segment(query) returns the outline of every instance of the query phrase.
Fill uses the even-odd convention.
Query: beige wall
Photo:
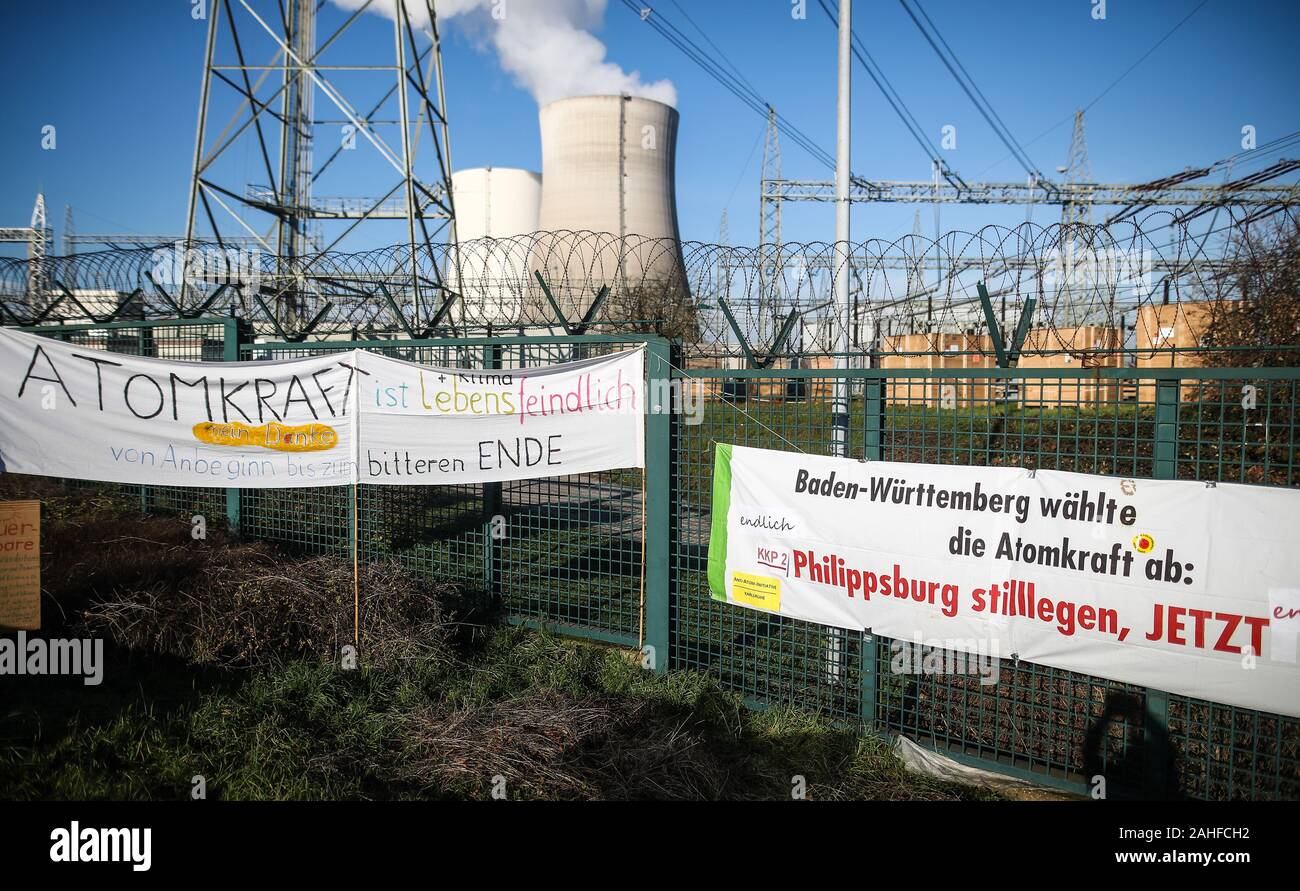
[[[1028,332],[1022,353],[1042,352],[1047,355],[1022,355],[1017,367],[1023,368],[1066,369],[1120,367],[1122,358],[1117,352],[1107,355],[1093,355],[1088,350],[1118,350],[1122,345],[1122,335],[1119,329],[1105,326],[1081,326],[1057,329],[1035,328]],[[1117,382],[1095,377],[1089,380],[1065,379],[1028,380],[1021,386],[1021,403],[1027,405],[1042,406],[1108,403],[1117,402],[1121,397],[1121,385]]]
[[[1174,350],[1201,346],[1201,340],[1210,323],[1214,307],[1213,301],[1147,305],[1139,309],[1136,324],[1136,366],[1140,368],[1200,367],[1204,361],[1201,355]],[[1139,383],[1139,399],[1145,402],[1154,401],[1155,381],[1145,380]],[[1185,401],[1196,398],[1198,390],[1197,384],[1182,384],[1180,398]]]
[[[975,351],[992,354],[992,340],[986,335],[933,333],[898,335],[886,337],[881,367],[885,369],[921,369],[994,368],[997,362],[991,355],[963,355]],[[990,380],[984,379],[918,377],[914,378],[889,378],[885,397],[889,403],[938,407],[943,404],[945,393],[952,396],[955,407],[964,407],[987,402],[992,392]],[[894,355],[894,353],[922,353],[922,355]]]

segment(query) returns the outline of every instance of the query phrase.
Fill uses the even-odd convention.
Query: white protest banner
[[[1179,481],[1130,480],[1054,471],[858,461],[719,444],[716,455],[708,575],[713,598],[742,606],[904,640],[920,638],[952,650],[995,654],[1248,708],[1300,717],[1300,674],[1295,645],[1296,594],[1300,581],[1300,492],[1278,488]]]
[[[360,354],[360,480],[367,484],[448,484],[514,480],[644,466],[644,348],[601,357],[536,368],[479,371],[425,366],[370,353]]]
[[[116,482],[200,487],[267,488],[353,484],[442,484],[502,481],[644,466],[644,349],[541,368],[484,372],[417,365],[357,350],[283,361],[216,363],[179,362],[119,354],[0,328],[0,471]]]
[[[351,353],[271,362],[179,362],[113,353],[17,331],[0,329],[0,470],[17,473],[129,483],[205,487],[285,487],[348,484],[354,480]]]

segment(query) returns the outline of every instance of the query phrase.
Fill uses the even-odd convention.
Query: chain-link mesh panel
[[[1300,799],[1300,720],[1178,696],[1170,696],[1168,732],[1177,757],[1175,764],[1179,789],[1188,796],[1202,799],[1229,800]]]
[[[642,530],[642,494],[640,470],[630,470],[524,480],[487,486],[485,520],[490,543],[487,572],[507,612],[514,618],[558,625],[579,634],[634,642],[639,634]],[[530,343],[498,347],[481,367],[533,367],[587,358],[634,347],[635,343],[556,344]]]
[[[676,473],[672,519],[675,535],[671,554],[670,667],[709,671],[728,687],[758,703],[786,703],[810,707],[841,720],[857,722],[862,710],[863,636],[858,633],[729,606],[711,599],[706,576],[711,514],[710,507],[714,445],[724,443],[831,455],[834,435],[828,399],[834,382],[829,378],[712,378],[703,373],[694,379],[703,405],[702,416],[677,415],[674,462]],[[850,455],[862,458],[861,439],[850,443]],[[861,419],[863,399],[853,400],[853,409]]]
[[[1095,776],[1104,776],[1109,783],[1132,789],[1142,788],[1145,769],[1145,688],[1094,678],[1073,672],[1009,659],[995,659],[988,675],[896,673],[894,663],[913,642],[879,638],[875,725],[903,734],[920,743],[1012,769],[1072,783],[1085,782]],[[960,660],[961,655],[947,650],[924,648],[924,656],[911,649],[904,658],[933,658],[940,664],[946,659]]]
[[[455,583],[468,592],[491,593],[512,620],[552,624],[574,634],[633,643],[639,637],[642,524],[641,471],[611,471],[495,484],[439,486],[359,486],[357,495],[358,539],[362,559],[394,556],[415,570]],[[349,553],[352,530],[351,489],[333,489],[244,491],[240,523],[247,535],[276,540],[314,551]],[[476,371],[544,366],[634,348],[638,343],[609,341],[561,343],[538,341],[446,344],[367,342],[364,349],[407,361]],[[252,343],[241,348],[245,358],[286,358],[354,348],[348,341],[270,348]]]
[[[998,684],[959,674],[895,674],[891,659],[898,641],[725,606],[710,599],[706,579],[713,449],[720,442],[819,454],[837,453],[830,403],[841,385],[851,408],[842,452],[853,458],[962,465],[1046,468],[1129,477],[1298,486],[1296,409],[1300,372],[1294,369],[1157,371],[1102,368],[1009,371],[962,365],[849,371],[728,372],[695,369],[679,380],[701,396],[702,412],[674,414],[671,458],[669,667],[707,671],[754,704],[784,703],[811,708],[840,721],[897,732],[965,759],[1083,789],[1098,774],[1112,787],[1213,799],[1300,798],[1300,721],[1008,659],[997,660]],[[569,633],[626,643],[640,639],[644,492],[639,471],[618,471],[483,485],[244,490],[236,495],[241,534],[307,552],[349,555],[355,538],[362,559],[393,555],[420,573],[496,595],[510,619],[553,625]],[[637,344],[600,337],[505,339],[469,342],[366,342],[364,348],[409,361],[478,370],[545,365],[607,353]],[[43,332],[89,348],[186,360],[229,358],[222,321],[50,329]],[[140,496],[142,509],[221,516],[228,508],[226,490],[121,486]],[[353,349],[351,341],[289,345],[241,345],[240,359],[265,359]]]
[[[1297,412],[1300,407],[1300,379],[1250,378],[1236,380],[1208,380],[1185,382],[1180,391],[1178,477],[1184,479],[1292,486],[1300,485],[1300,467],[1298,463]]]

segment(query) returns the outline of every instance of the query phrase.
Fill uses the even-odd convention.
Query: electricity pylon
[[[765,339],[768,319],[778,308],[782,272],[781,251],[781,202],[760,195],[760,229],[758,267],[758,294],[763,306],[758,313],[758,339],[761,343]],[[779,180],[781,176],[781,158],[777,115],[773,107],[769,106],[764,142],[762,176],[763,180]]]
[[[351,12],[313,0],[211,0],[185,232],[185,247],[210,239],[224,245],[227,232],[251,237],[275,259],[276,297],[291,300],[296,289],[313,290],[313,267],[325,252],[406,243],[401,299],[411,307],[418,325],[421,313],[421,289],[441,288],[433,244],[452,231],[451,158],[439,37],[433,0],[396,0],[383,6],[394,36],[388,50],[377,49],[373,39],[382,19],[364,15],[369,4]],[[347,191],[361,189],[368,198],[320,194],[331,180]],[[416,164],[422,134],[434,155],[432,164]],[[230,116],[222,130],[211,126],[218,114]]]

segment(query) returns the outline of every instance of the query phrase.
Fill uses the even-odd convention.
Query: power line
[[[745,162],[728,196],[727,200],[724,204],[724,210],[729,207],[744,177],[748,170],[758,146],[766,131],[766,125],[760,129],[748,154]]]
[[[919,0],[914,0],[916,6],[934,33],[985,105],[1010,139],[1020,150],[1027,160],[1028,156],[1022,145],[1016,140],[1013,134],[969,73],[924,9]],[[1037,173],[1036,169],[1028,172]]]
[[[942,158],[938,150],[928,138],[906,104],[858,36],[855,29],[851,33],[852,46],[850,51],[866,71],[913,138],[951,184],[956,185],[962,182]],[[834,27],[838,29],[838,17],[830,8],[825,0],[818,0],[820,6]]]
[[[1207,4],[1210,0],[1203,0],[1197,6],[1174,26],[1150,48],[1113,81],[1106,88],[1083,107],[1085,112],[1094,106],[1141,63],[1163,44],[1189,20]],[[1067,122],[1073,120],[1073,112],[1027,142],[1026,145],[1032,145]],[[1014,153],[1003,158],[981,171],[980,176],[1014,156]]]
[[[913,12],[905,0],[898,0],[923,36],[993,131],[1029,174],[1042,180],[1046,179],[1032,162],[975,83],[917,0],[914,1],[934,33],[934,38]],[[936,36],[952,56],[952,63],[935,42]],[[969,87],[953,66],[954,61],[970,83]]]
[[[1149,183],[1153,186],[1204,178],[1221,169],[1247,168],[1265,160],[1268,155],[1300,144],[1300,130],[1273,139],[1253,149],[1244,150],[1199,169],[1188,168],[1183,172]],[[1290,164],[1285,158],[1266,168],[1232,182],[1225,181],[1225,186],[1251,185],[1273,179],[1286,173]],[[1134,216],[1151,205],[1134,204],[1108,218],[1105,223],[1111,224]],[[1201,212],[1207,205],[1202,203],[1197,210]]]
[[[670,0],[683,16],[727,65],[731,70],[753,93],[757,94],[757,90],[725,53],[704,31],[676,0]]]
[[[1262,158],[1263,154],[1283,150],[1300,144],[1300,131],[1295,131],[1283,136],[1277,137],[1253,149],[1247,149],[1216,162],[1211,166],[1211,170],[1227,165],[1232,166],[1254,163]]]
[[[1202,8],[1210,1],[1202,0],[1190,13],[1181,20],[1154,45],[1133,63],[1096,97],[1083,108],[1085,112],[1098,102],[1106,95],[1121,81],[1157,49]]]
[[[643,9],[633,0],[623,0],[624,5],[678,49],[742,102],[766,119],[770,103],[746,81],[734,75],[713,58],[713,54],[699,45],[677,27],[661,13],[649,8]],[[783,133],[816,160],[831,170],[835,167],[835,158],[784,116],[777,112],[776,116]]]

